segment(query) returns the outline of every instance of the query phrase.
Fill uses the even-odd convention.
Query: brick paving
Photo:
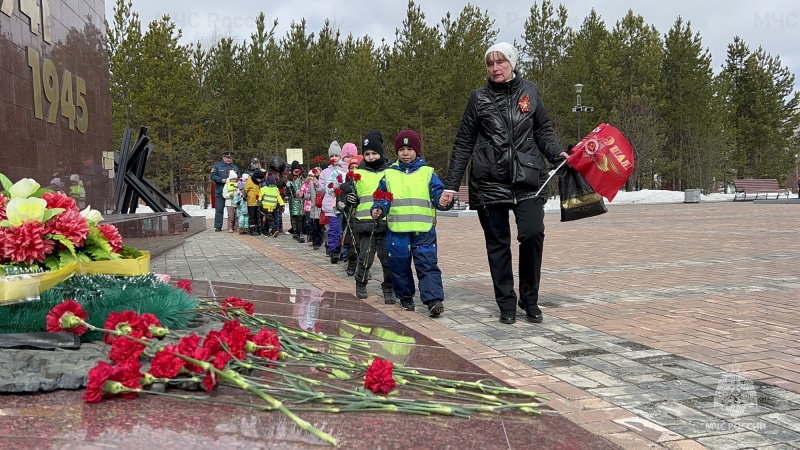
[[[607,215],[575,222],[559,223],[559,214],[547,214],[545,252],[540,299],[546,321],[532,325],[522,320],[511,326],[499,323],[478,217],[441,217],[438,224],[440,264],[445,286],[447,311],[440,319],[429,319],[421,308],[411,313],[383,303],[378,282],[370,283],[371,296],[364,301],[431,338],[508,383],[548,395],[551,407],[582,427],[624,448],[713,449],[800,449],[800,351],[794,317],[800,302],[800,204],[771,204],[747,202],[610,206]],[[334,291],[354,292],[354,282],[344,274],[344,264],[331,265],[322,250],[316,251],[283,235],[275,239],[205,231],[187,240],[185,245],[153,260],[152,270],[183,278]]]

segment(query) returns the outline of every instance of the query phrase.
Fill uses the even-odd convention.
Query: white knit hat
[[[509,62],[513,71],[515,68],[517,63],[518,57],[518,53],[514,46],[507,42],[500,42],[491,46],[486,52],[484,56],[484,62],[489,55],[489,54],[494,52],[498,52],[504,55]]]
[[[230,170],[229,173],[228,178],[229,182],[231,180],[235,180],[239,177],[238,176],[234,170]]]

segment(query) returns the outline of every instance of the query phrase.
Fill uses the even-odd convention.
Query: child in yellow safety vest
[[[259,196],[261,203],[261,210],[264,217],[264,224],[262,227],[262,234],[266,236],[271,236],[276,239],[280,234],[279,219],[280,221],[280,206],[284,206],[284,201],[277,186],[277,181],[273,175],[269,175],[266,179],[266,186],[262,187],[260,191]]]
[[[396,300],[392,286],[391,275],[388,266],[388,259],[386,241],[386,219],[374,220],[370,212],[373,205],[373,195],[384,176],[385,171],[391,164],[384,155],[383,136],[379,130],[367,132],[362,143],[362,151],[363,159],[350,176],[348,172],[348,180],[341,185],[341,198],[352,213],[344,213],[352,218],[348,226],[354,236],[354,252],[356,259],[352,275],[355,277],[355,290],[357,298],[364,299],[368,297],[367,284],[371,278],[370,271],[377,253],[383,275],[381,286],[385,304],[395,304]],[[352,274],[348,269],[348,275]]]
[[[419,284],[419,297],[432,317],[439,317],[444,310],[444,295],[441,272],[438,266],[435,224],[436,220],[436,210],[447,210],[452,208],[452,201],[447,202],[442,197],[444,184],[421,157],[421,138],[414,130],[403,130],[395,137],[394,146],[399,159],[388,167],[373,196],[374,200],[371,214],[374,219],[386,217],[388,229],[386,235],[388,254],[388,264],[394,292],[404,309],[412,311],[416,308],[413,299],[415,287],[411,265],[413,260]]]

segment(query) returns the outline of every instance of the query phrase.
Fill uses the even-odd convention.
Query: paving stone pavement
[[[800,449],[800,350],[795,315],[800,303],[800,205],[744,202],[610,206],[608,215],[560,224],[558,214],[546,214],[546,241],[540,296],[545,322],[533,325],[522,320],[513,325],[500,325],[478,217],[442,217],[437,224],[440,262],[446,294],[446,311],[442,318],[429,319],[421,307],[413,313],[382,302],[378,281],[370,282],[371,295],[364,301],[433,339],[510,384],[548,395],[550,406],[574,422],[624,448],[715,449]],[[153,261],[151,270],[180,278],[352,292],[355,284],[344,272],[344,264],[332,265],[321,250],[315,251],[285,235],[273,239],[215,232],[210,228]]]

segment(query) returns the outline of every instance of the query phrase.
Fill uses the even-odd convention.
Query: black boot
[[[365,299],[369,296],[368,295],[367,289],[365,284],[356,283],[356,294],[357,298],[361,299]]]
[[[395,304],[396,302],[396,296],[395,298],[394,292],[392,288],[387,288],[389,289],[383,289],[383,293],[384,299],[385,304]]]

